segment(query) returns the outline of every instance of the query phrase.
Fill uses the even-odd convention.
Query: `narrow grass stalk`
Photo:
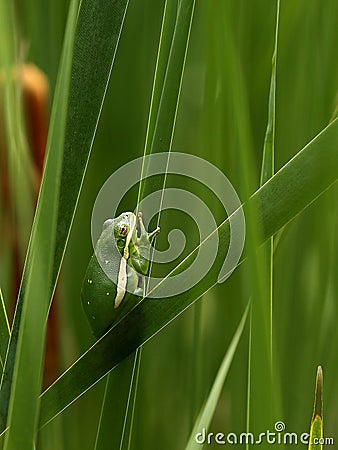
[[[273,386],[271,374],[270,354],[269,276],[266,270],[266,259],[262,249],[257,250],[263,231],[260,223],[258,210],[249,201],[245,210],[246,230],[246,243],[248,255],[248,263],[243,282],[247,297],[251,299],[252,314],[251,319],[251,349],[249,353],[251,358],[250,369],[250,402],[250,422],[247,426],[250,432],[259,432],[267,426],[268,421],[272,415],[274,407],[273,394]],[[230,82],[232,87],[230,100],[234,116],[234,130],[238,153],[238,171],[240,175],[241,189],[240,196],[246,202],[255,186],[254,159],[254,151],[252,130],[250,121],[249,100],[242,62],[236,49],[235,33],[229,19],[230,15],[229,6],[224,16],[224,38],[228,59]],[[269,157],[266,151],[265,160]],[[271,166],[268,172],[271,173]]]
[[[315,395],[314,408],[311,422],[309,443],[308,450],[323,450],[323,445],[321,441],[323,437],[323,373],[322,368],[320,365],[317,370]]]
[[[280,9],[280,0],[277,0],[276,24],[275,31],[275,41],[272,59],[271,76],[268,107],[268,121],[265,136],[263,151],[263,155],[261,172],[260,185],[263,185],[267,180],[273,176],[274,172],[275,150],[275,139],[276,117],[276,82],[277,62],[278,40],[279,21]],[[269,327],[270,331],[270,360],[271,366],[273,359],[273,263],[274,239],[273,235],[266,244],[267,258],[267,271],[269,274],[269,286],[270,308],[270,323]]]
[[[154,133],[156,126],[161,98],[164,86],[165,79],[170,51],[172,44],[174,30],[177,17],[177,10],[178,6],[176,1],[170,1],[166,0],[164,8],[162,24],[158,50],[151,98],[150,108],[148,118],[147,128],[143,155],[148,155],[154,151],[153,143]],[[143,175],[147,169],[143,164],[140,179],[141,179],[138,192],[137,205],[141,202],[141,195],[143,188]]]
[[[252,402],[251,397],[252,392],[256,387],[256,382],[252,383],[252,371],[259,371],[260,362],[257,363],[251,360],[253,356],[253,340],[255,345],[255,352],[259,351],[260,343],[255,344],[257,337],[252,335],[252,333],[257,333],[257,325],[264,320],[268,322],[269,340],[268,344],[269,350],[268,356],[270,367],[270,373],[265,372],[265,376],[272,380],[273,376],[272,369],[273,371],[273,272],[274,262],[273,258],[274,250],[274,238],[272,235],[262,248],[262,259],[265,264],[264,271],[268,274],[267,279],[266,301],[269,301],[269,307],[264,310],[268,313],[268,317],[254,317],[254,323],[252,313],[250,316],[250,326],[249,349],[248,356],[249,360],[248,365],[248,389],[246,427],[248,433],[251,431],[251,422],[252,416],[261,416],[261,411],[257,407],[260,403],[256,401]],[[276,77],[279,21],[280,9],[280,0],[277,0],[276,4],[277,8],[276,15],[275,38],[271,69],[271,75],[268,105],[268,118],[264,142],[260,181],[261,186],[273,176],[274,172],[275,148],[276,108]],[[249,443],[246,443],[246,449],[250,448]],[[264,303],[264,298],[261,299]],[[269,399],[272,403],[272,398]]]
[[[108,448],[120,449],[125,448],[126,442],[129,442],[131,435],[132,422],[129,417],[132,417],[134,393],[136,392],[138,368],[140,359],[138,351],[131,355],[118,366],[115,371],[108,374],[106,384],[100,419],[96,437],[95,450],[104,450]]]
[[[1,370],[3,369],[10,337],[10,330],[9,325],[8,318],[1,288],[0,289],[0,358]]]
[[[158,54],[162,61],[158,61],[158,83],[156,78],[155,80],[153,96],[153,107],[154,111],[151,115],[148,127],[150,133],[153,127],[152,137],[149,133],[147,140],[146,145],[150,145],[149,153],[158,152],[166,152],[170,153],[175,129],[179,100],[180,96],[185,65],[195,5],[195,0],[181,0],[178,5],[177,15],[171,43],[169,55],[167,55],[168,49],[168,44],[166,39],[162,39],[163,46],[163,51]],[[141,188],[141,193],[139,196],[139,201],[154,191],[164,189],[166,180],[166,174],[155,179],[147,178]],[[157,208],[159,212],[157,223],[159,226],[162,197]],[[173,12],[171,8],[168,18],[169,29]],[[163,72],[166,64],[164,80],[163,77]],[[153,126],[154,116],[156,114],[156,120]],[[163,78],[163,84],[160,82]],[[147,173],[146,167],[144,172]]]
[[[198,442],[197,438],[198,434],[202,434],[203,429],[207,431],[210,425],[212,419],[227,375],[229,371],[243,331],[247,319],[249,308],[249,304],[245,310],[228,348],[223,358],[209,394],[201,409],[190,436],[185,450],[196,450],[201,448],[201,442]]]
[[[159,144],[165,141],[167,146],[162,151],[170,151],[174,131],[185,62],[195,1],[185,0],[178,5],[174,2],[166,2],[164,10],[161,32],[156,64],[147,129],[144,151],[144,156],[158,150]],[[121,437],[120,450],[129,448],[132,436],[132,429],[134,409],[134,402],[128,400],[125,415],[126,422]],[[135,379],[135,368],[130,366],[130,372],[127,376],[130,381],[131,396],[136,400],[137,388],[137,376]],[[137,204],[145,197],[144,189],[153,190],[153,186],[147,186],[147,180],[144,184],[140,181]],[[136,349],[135,358],[138,368],[141,363],[141,349]],[[113,401],[108,395],[111,389],[107,388],[105,399],[105,403]],[[165,189],[165,175],[161,180],[160,189]],[[106,408],[103,408],[103,415],[101,419],[101,424],[105,420]],[[141,179],[148,169],[143,165]],[[117,395],[124,395],[123,392]]]
[[[193,328],[193,345],[192,352],[191,377],[191,397],[190,416],[191,428],[195,421],[199,405],[198,402],[201,397],[201,375],[202,353],[202,338],[201,334],[202,328],[202,298],[194,305]]]
[[[268,119],[264,142],[260,182],[261,186],[273,176],[274,172],[275,148],[276,109],[276,84],[278,37],[280,6],[280,0],[277,0],[276,24],[275,29],[275,40],[271,68],[271,76],[268,105]],[[267,256],[267,273],[269,273],[269,301],[270,305],[269,330],[270,363],[272,364],[273,352],[273,338],[272,340],[273,330],[272,316],[273,306],[273,235],[266,244]]]
[[[119,450],[130,450],[132,440],[136,401],[137,397],[139,378],[140,366],[141,362],[142,350],[142,346],[136,350],[135,355],[133,370],[128,399],[128,403],[126,412],[125,417],[123,431],[121,438]]]

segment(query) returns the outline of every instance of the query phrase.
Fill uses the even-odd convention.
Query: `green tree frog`
[[[125,212],[116,218],[106,220],[103,225],[102,232],[97,242],[95,251],[90,260],[82,287],[81,298],[83,307],[95,337],[98,338],[104,334],[114,322],[134,306],[143,294],[143,277],[148,274],[151,245],[159,231],[159,227],[149,234],[145,228],[141,212],[137,216],[131,212]],[[114,273],[116,278],[107,276]],[[116,284],[111,279],[117,279]]]

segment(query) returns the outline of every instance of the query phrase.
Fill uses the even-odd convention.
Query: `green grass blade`
[[[157,333],[216,283],[229,243],[229,224],[226,220],[219,228],[220,245],[214,266],[202,280],[190,290],[175,297],[142,301],[98,341],[48,389],[42,394],[42,401],[40,422],[41,426],[50,420],[68,406],[133,351]],[[338,162],[336,151],[338,139],[338,120],[336,120],[299,152],[250,198],[251,207],[257,211],[259,225],[262,230],[262,241],[265,241],[289,222],[326,190],[337,180]],[[176,268],[181,271],[184,266],[190,266],[190,258]],[[139,326],[142,322],[142,334]]]
[[[1,369],[3,369],[7,351],[10,335],[10,331],[6,308],[3,297],[2,292],[0,287],[0,359]]]
[[[92,0],[82,2],[79,14],[77,33],[74,46],[74,56],[68,113],[65,144],[67,149],[61,181],[66,187],[61,193],[58,221],[60,231],[58,237],[58,243],[55,253],[55,263],[54,278],[56,279],[64,252],[75,210],[81,190],[85,172],[101,114],[102,108],[115,58],[128,6],[130,0],[119,0],[112,4],[110,0],[105,0],[99,3]],[[100,54],[100,64],[97,65],[97,54]],[[69,189],[68,180],[72,180],[72,188]]]
[[[144,155],[151,154],[153,138],[163,89],[169,57],[177,15],[177,3],[174,1],[167,1],[165,3],[163,17],[156,64],[153,86],[147,128],[144,151]]]
[[[263,156],[261,174],[260,185],[264,184],[274,173],[275,136],[276,110],[276,75],[277,61],[278,39],[279,20],[280,8],[280,0],[277,0],[277,6],[274,49],[272,59],[271,75],[268,106],[268,121],[265,135],[263,151]]]
[[[153,100],[154,112],[152,112],[149,124],[149,132],[147,150],[149,144],[149,153],[158,152],[170,152],[175,128],[178,107],[181,90],[184,71],[195,5],[195,0],[181,0],[179,3],[175,25],[170,47],[170,50],[167,61],[168,45],[168,37],[162,39],[162,51],[160,51],[157,78],[154,85]],[[154,178],[146,179],[141,188],[141,192],[139,200],[144,198],[151,193],[163,189],[165,182],[165,175]],[[173,15],[173,5],[168,13],[167,27],[170,31]],[[165,64],[166,66],[164,79],[163,77]],[[158,205],[158,210],[161,210],[160,205]],[[155,116],[156,114],[156,120],[154,124]]]
[[[310,432],[310,436],[308,450],[322,450],[323,444],[319,443],[315,444],[314,442],[319,442],[320,439],[323,438],[323,373],[320,365],[317,370],[316,383],[315,397],[313,414],[311,422]]]
[[[58,104],[52,120],[52,133],[58,130],[59,140],[54,141],[56,153],[48,152],[46,167],[46,175],[50,171],[49,175],[50,183],[46,182],[47,175],[43,183],[38,207],[33,227],[31,240],[25,268],[24,283],[25,287],[21,289],[21,301],[18,307],[11,337],[9,351],[2,382],[1,414],[4,424],[7,417],[7,400],[10,395],[7,424],[9,429],[5,437],[4,449],[9,450],[17,448],[31,450],[35,437],[37,420],[39,409],[39,394],[41,386],[45,326],[50,296],[50,284],[53,262],[55,239],[56,207],[56,198],[55,179],[50,175],[56,175],[61,172],[62,162],[62,152],[57,151],[63,147],[64,126],[66,113],[66,103],[63,108]],[[77,2],[73,1],[67,26],[61,70],[57,90],[58,94],[62,91],[67,99],[74,31],[76,26],[77,8]],[[48,209],[45,205],[51,205]],[[48,227],[48,223],[54,224]]]
[[[190,34],[194,12],[195,4],[195,0],[181,0],[179,3],[176,21],[169,54],[161,95],[152,139],[151,152],[170,151],[176,122],[176,118],[183,77],[184,70]],[[167,44],[164,43],[164,51],[167,51]]]
[[[114,371],[110,372],[107,378],[106,385],[99,426],[95,446],[95,450],[103,450],[110,448],[119,449],[126,433],[126,427],[128,411],[133,394],[133,388],[135,384],[136,375],[139,358],[139,352],[135,352],[120,364]]]
[[[167,1],[165,5],[158,51],[154,79],[144,151],[144,155],[157,151],[159,144],[165,142],[165,150],[170,150],[172,138],[174,132],[176,117],[176,113],[178,105],[191,26],[195,2],[190,0],[184,0],[178,7],[177,2]],[[125,413],[125,426],[122,434],[119,448],[128,449],[131,441],[133,417],[133,401],[128,401]],[[110,412],[108,406],[104,406],[101,418],[100,432],[97,441],[100,448],[104,448],[105,436],[110,434],[109,417]],[[124,376],[130,380],[131,395],[135,400],[137,391],[137,384],[134,374],[134,368],[130,367],[130,373]],[[137,204],[144,196],[144,188],[152,190],[153,186],[148,187],[146,182],[140,183]],[[126,391],[118,391],[114,399],[121,403]],[[141,350],[137,349],[135,357],[139,366],[141,358]],[[162,176],[159,187],[163,190],[166,178]],[[107,386],[107,392],[114,388]],[[143,167],[141,171],[146,171],[147,167]],[[120,436],[119,431],[113,434]],[[106,395],[106,405],[108,398]]]
[[[159,111],[164,90],[164,98],[166,94],[165,83],[169,57],[173,41],[174,30],[177,17],[177,10],[178,6],[175,1],[166,1],[164,9],[161,32],[158,51],[150,106],[144,150],[144,155],[157,151],[154,144],[154,136],[158,121],[158,116],[163,113],[163,108],[160,114]],[[145,197],[144,192],[144,181],[141,179],[138,192],[137,206],[140,203],[141,199]],[[143,164],[141,177],[147,169]]]
[[[272,387],[271,382],[273,375],[272,371],[273,351],[273,268],[274,262],[273,258],[274,238],[272,235],[262,248],[262,257],[261,261],[263,266],[260,270],[266,272],[266,288],[264,291],[266,295],[262,296],[261,301],[264,306],[259,308],[253,301],[250,318],[250,333],[248,359],[248,380],[247,401],[246,432],[252,431],[252,422],[257,422],[257,417],[261,418],[263,422],[270,416],[267,414],[267,405],[260,401],[255,400],[263,395],[262,388],[264,386],[265,392],[265,396],[270,404],[273,404],[272,398],[272,392],[278,390],[277,386]],[[264,141],[260,183],[261,186],[274,175],[275,145],[276,107],[276,75],[279,20],[280,2],[277,0],[277,4],[274,48],[272,57],[271,70],[271,75],[268,106],[268,118]],[[262,349],[266,348],[265,343],[267,336],[261,332],[263,322],[268,324],[267,334],[268,336],[268,347],[267,352],[263,358],[261,357]],[[258,423],[257,428],[260,429],[262,423]],[[245,448],[249,449],[249,443]]]
[[[249,309],[249,305],[248,305],[234,334],[230,344],[224,356],[209,394],[202,408],[196,421],[185,450],[195,450],[201,448],[201,444],[196,441],[196,436],[204,427],[207,431],[212,419],[226,378],[232,363],[233,358],[237,349],[240,339],[242,335],[247,318]]]
[[[144,155],[157,151],[159,142],[168,141],[168,150],[170,150],[172,136],[174,131],[176,114],[181,86],[193,12],[194,1],[186,0],[178,7],[177,2],[167,1],[165,5],[156,64],[148,122],[144,151]],[[131,441],[134,406],[133,401],[128,401],[125,413],[125,426],[122,433],[113,433],[121,437],[120,449],[128,449]],[[100,434],[103,438],[98,438],[98,443],[102,443],[100,448],[104,448],[104,438],[111,431],[111,427],[106,423],[109,412],[108,407],[104,407],[101,419]],[[130,381],[131,396],[135,399],[137,391],[137,384],[134,373],[134,368],[130,367],[130,373],[125,375]],[[140,181],[137,205],[144,196],[145,184]],[[137,349],[135,357],[139,367],[141,360],[141,349]],[[117,401],[121,402],[125,395],[125,391],[119,391]],[[165,129],[161,129],[161,137],[159,137],[159,124],[165,124]],[[162,177],[160,187],[163,188],[165,183],[165,177]],[[142,172],[146,171],[147,167],[142,167]]]
[[[34,286],[38,291],[34,297],[37,301],[42,297],[45,303],[39,308],[42,316],[37,316],[30,325],[42,333],[37,343],[41,358],[44,340],[43,331],[50,303],[68,238],[83,179],[101,111],[128,4],[128,0],[122,0],[112,5],[108,0],[99,4],[95,2],[82,2],[78,17],[74,6],[72,29],[67,36],[62,65],[53,107],[48,143],[47,159],[32,237],[13,327],[8,358],[5,367],[6,375],[3,379],[0,399],[2,424],[1,429],[5,427],[19,332],[19,327],[21,316],[27,321],[26,310],[31,308],[28,301],[23,309],[23,295],[28,296],[27,285],[33,300],[33,289],[30,282],[30,272],[34,281]],[[46,251],[52,252],[45,257],[53,259],[52,272],[50,276],[40,276],[39,271],[46,271],[48,264],[45,258],[37,257],[36,250],[39,246],[42,253],[44,243]],[[72,65],[71,42],[75,36],[73,66]],[[95,62],[98,52],[101,56],[99,67]],[[41,371],[41,361],[35,365],[37,371]],[[38,288],[39,284],[46,287],[46,292]],[[78,27],[75,35],[75,19],[77,19]],[[55,240],[52,238],[55,226]],[[32,267],[40,269],[35,272]],[[55,186],[60,188],[56,193]],[[70,94],[67,98],[68,87]]]
[[[120,450],[130,450],[132,440],[135,410],[139,379],[139,374],[141,362],[142,350],[142,346],[136,350],[135,354],[134,363],[130,385],[127,408],[125,416],[123,432],[121,435]]]

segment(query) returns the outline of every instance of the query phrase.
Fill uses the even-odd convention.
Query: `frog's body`
[[[159,232],[158,227],[153,233],[147,233],[142,220],[142,214],[138,213],[138,219],[132,212],[127,212],[114,219],[109,219],[104,223],[102,232],[98,240],[95,251],[90,260],[82,287],[81,297],[83,307],[94,335],[98,338],[118,319],[134,306],[139,300],[143,292],[143,276],[148,274],[151,243]],[[117,272],[117,286],[112,280],[109,275]],[[138,221],[138,230],[135,222]],[[104,271],[101,266],[106,267]]]

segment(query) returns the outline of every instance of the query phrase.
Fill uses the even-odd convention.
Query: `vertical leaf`
[[[209,430],[208,429],[212,419],[227,375],[244,329],[249,309],[249,304],[245,310],[240,322],[235,332],[228,348],[224,356],[216,376],[209,394],[200,412],[190,436],[188,443],[184,450],[196,450],[201,448],[201,444],[197,442],[196,437],[201,431],[203,429]]]
[[[8,448],[15,444],[16,440],[20,440],[20,445],[32,445],[28,436],[34,427],[38,405],[34,403],[36,409],[32,415],[29,397],[30,389],[32,398],[39,394],[44,342],[44,329],[50,304],[66,245],[98,123],[129,0],[122,0],[112,3],[107,0],[99,3],[94,1],[83,1],[78,12],[78,2],[74,0],[71,5],[63,52],[54,100],[47,147],[47,157],[41,190],[15,316],[9,351],[0,393],[1,430],[5,428],[12,383],[13,389],[9,422],[20,416],[20,411],[30,417],[26,436],[22,433],[15,433],[15,426],[7,435]],[[34,390],[29,384],[30,380],[27,373],[33,378]],[[97,54],[100,54],[100,65],[96,64]],[[24,337],[34,335],[34,341]],[[29,385],[29,389],[24,389],[24,385]],[[19,392],[23,389],[25,395]]]
[[[158,50],[153,84],[150,108],[148,118],[147,130],[144,151],[145,156],[153,151],[152,143],[157,120],[160,102],[164,84],[170,51],[172,44],[174,30],[177,17],[177,10],[178,6],[176,1],[170,1],[166,0],[164,8],[162,24]]]
[[[184,71],[195,5],[195,0],[181,0],[179,3],[175,25],[170,47],[170,51],[168,56],[168,37],[163,35],[162,43],[159,55],[157,76],[155,80],[153,95],[154,107],[151,113],[148,129],[149,133],[146,145],[146,152],[149,144],[149,153],[158,152],[170,152],[175,128],[178,107],[181,90]],[[141,200],[154,191],[163,189],[166,177],[164,176],[153,179],[146,179],[141,188],[141,193],[138,200]],[[173,11],[172,6],[168,13],[168,29],[170,29]],[[163,77],[164,67],[166,67],[164,79]],[[157,209],[160,210],[160,204]],[[154,125],[155,115],[156,120]]]
[[[316,380],[316,385],[314,407],[313,414],[311,422],[310,431],[310,436],[308,450],[322,450],[323,444],[319,442],[322,437],[323,439],[323,372],[321,366],[318,366]]]
[[[67,100],[71,68],[71,61],[78,6],[76,0],[74,0],[71,5],[67,27],[60,75],[57,88],[57,103],[53,111],[51,136],[59,134],[55,144],[54,153],[49,152],[47,158],[44,182],[42,186],[27,259],[25,267],[25,280],[21,289],[21,308],[17,307],[17,315],[20,310],[18,324],[18,314],[14,323],[9,356],[6,362],[5,372],[10,367],[8,363],[13,364],[10,378],[3,377],[2,390],[2,420],[6,421],[7,411],[7,400],[10,393],[10,399],[7,424],[9,428],[5,437],[4,450],[11,450],[17,449],[26,450],[31,450],[34,444],[40,403],[39,396],[41,388],[42,367],[44,351],[45,326],[51,292],[50,288],[54,258],[57,209],[58,182],[52,181],[52,170],[59,182],[62,166],[62,151],[64,140],[65,119],[67,103],[62,101],[61,91]],[[13,355],[13,344],[17,352]]]
[[[135,410],[139,379],[139,374],[141,361],[142,351],[142,347],[139,347],[135,353],[134,359],[134,363],[128,399],[128,405],[125,416],[123,431],[121,435],[120,450],[130,450],[132,441]]]
[[[257,305],[257,300],[252,305],[252,310],[250,316],[250,325],[248,376],[247,419],[247,431],[250,432],[252,420],[258,422],[257,417],[263,416],[266,405],[261,407],[256,397],[263,395],[262,389],[265,385],[269,394],[265,393],[271,403],[274,403],[271,394],[273,391],[272,387],[273,335],[273,272],[274,262],[273,258],[274,240],[272,235],[261,250],[263,266],[260,270],[267,274],[266,279],[266,285],[259,300],[263,305]],[[263,149],[263,153],[260,182],[261,186],[271,178],[274,174],[275,146],[276,106],[276,75],[279,21],[280,7],[280,0],[277,0],[275,34],[274,48],[272,57],[271,72],[268,106],[268,117]],[[261,323],[266,323],[269,325],[263,330],[269,334],[265,335],[260,333]],[[266,414],[260,423],[263,425],[264,421],[269,418],[269,414]],[[268,350],[264,354],[263,360],[260,354],[263,348]],[[265,344],[265,340],[269,340],[266,348]],[[255,400],[252,402],[251,396],[255,396]],[[254,381],[260,378],[260,383]],[[279,389],[275,387],[275,392]]]
[[[10,331],[9,326],[6,309],[1,289],[0,287],[0,359],[1,369],[3,369],[6,356],[7,349],[10,336]]]
[[[104,450],[108,448],[120,449],[124,442],[128,443],[130,435],[128,432],[128,417],[132,416],[133,406],[133,395],[136,390],[134,389],[137,384],[137,371],[139,360],[139,353],[135,352],[127,358],[113,371],[108,374],[106,384],[100,419],[95,446],[95,450]]]
[[[184,0],[178,4],[173,1],[167,1],[165,5],[158,51],[151,100],[144,151],[144,155],[157,151],[170,151],[174,131],[186,56],[188,46],[195,1]],[[105,424],[110,413],[107,404],[112,401],[110,395],[114,388],[108,380],[101,420],[100,431],[98,435],[97,445],[102,445],[104,437],[110,431],[105,429]],[[125,413],[126,426],[123,431],[120,448],[129,448],[132,431],[133,401],[128,401]],[[146,189],[148,194],[154,188],[147,180],[140,183],[137,204],[146,196]],[[134,374],[135,368],[128,365],[131,372],[126,376],[130,381],[131,394],[136,398],[137,388],[137,379]],[[141,362],[141,349],[137,349],[134,356],[138,367]],[[165,186],[165,176],[159,182],[158,187],[163,190]],[[121,391],[118,394],[120,403],[125,393]],[[147,167],[141,168],[146,174]]]

